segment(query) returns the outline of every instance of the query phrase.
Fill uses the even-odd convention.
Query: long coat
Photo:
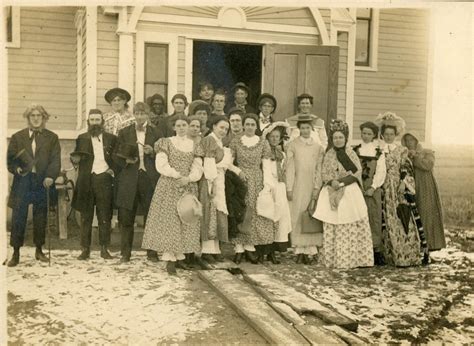
[[[60,172],[61,164],[60,144],[57,135],[50,130],[44,129],[35,137],[36,149],[33,155],[30,137],[28,128],[16,132],[12,137],[8,145],[7,156],[7,161],[8,171],[14,175],[13,183],[11,189],[8,203],[8,207],[15,208],[28,193],[29,191],[28,177],[23,177],[16,173],[19,166],[18,161],[14,158],[21,149],[26,149],[32,158],[34,156],[36,173],[39,181],[42,182],[47,176],[55,181]],[[51,189],[51,194],[54,195],[54,183]]]
[[[117,176],[116,180],[117,186],[115,203],[117,207],[132,210],[137,189],[138,175],[140,164],[139,160],[133,164],[127,164],[125,160],[113,154],[113,158],[120,171]],[[138,148],[135,124],[133,124],[119,131],[115,154],[120,147],[122,143],[133,144],[137,146],[136,152],[138,152]],[[160,174],[157,171],[155,165],[155,158],[156,154],[152,153],[151,155],[144,154],[144,165],[148,176],[152,185],[150,189],[154,190]],[[145,140],[144,144],[148,144],[153,148],[155,143],[158,139],[163,137],[158,128],[147,125],[146,127]]]
[[[79,166],[78,175],[75,187],[74,195],[72,201],[72,207],[81,212],[85,210],[91,202],[91,175],[94,159],[93,147],[90,133],[88,132],[78,136],[76,140],[76,150],[79,150],[79,142],[87,140],[87,148],[84,149],[92,155],[88,156],[82,156]],[[102,140],[104,152],[104,157],[109,167],[113,170],[115,175],[119,172],[112,157],[117,141],[117,137],[107,132],[102,132]]]

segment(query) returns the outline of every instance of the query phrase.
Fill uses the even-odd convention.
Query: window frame
[[[370,8],[371,12],[371,18],[369,21],[369,39],[368,44],[369,46],[368,51],[369,57],[368,55],[369,65],[357,65],[354,60],[355,70],[366,71],[374,71],[374,72],[378,70],[378,45],[379,23],[379,15],[380,9]],[[356,22],[358,18],[356,15]],[[360,18],[363,19],[368,19],[366,18]],[[357,25],[356,28],[357,31]]]
[[[12,33],[12,39],[10,42],[6,41],[6,46],[8,48],[20,48],[20,7],[18,6],[5,6],[5,12],[7,7],[11,7]],[[6,11],[5,13],[4,11],[5,17],[5,21],[7,20]],[[6,34],[6,39],[7,41],[7,32]]]
[[[169,97],[169,91],[168,93],[169,87],[169,48],[170,50],[169,44],[156,42],[144,42],[144,68],[143,91],[143,95],[146,102],[146,88],[147,84],[156,85],[163,85],[166,91],[166,95],[161,95],[165,98],[165,102],[168,103]],[[166,49],[165,55],[167,60],[165,70],[165,81],[147,81],[147,77],[146,75],[147,69],[146,56],[147,48],[150,46],[161,47]],[[167,109],[167,104],[165,104],[165,109]],[[148,95],[151,96],[153,95]]]

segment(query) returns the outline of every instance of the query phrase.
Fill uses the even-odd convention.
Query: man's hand
[[[72,163],[75,165],[80,164],[78,163],[82,160],[81,159],[80,155],[71,155],[70,158]]]
[[[126,161],[127,164],[135,164],[138,160],[138,158],[134,157],[136,158],[132,159],[127,158]]]
[[[143,146],[143,150],[145,154],[150,155],[154,153],[154,151],[152,147],[150,145],[146,144]]]
[[[339,183],[338,181],[334,179],[334,180],[331,181],[331,186],[334,190],[338,190],[340,188]]]
[[[43,182],[43,186],[46,188],[49,188],[54,182],[52,178],[48,177],[46,177]]]
[[[368,188],[365,192],[365,195],[370,197],[373,196],[373,195],[375,191],[376,190],[372,187]]]

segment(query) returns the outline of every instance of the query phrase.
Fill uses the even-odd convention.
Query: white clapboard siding
[[[143,12],[148,13],[154,13],[170,15],[177,15],[193,17],[216,18],[219,11],[221,7],[205,6],[199,6],[201,7],[193,6],[182,6],[178,7],[168,6],[146,6]]]
[[[82,78],[81,93],[82,115],[83,123],[87,116],[89,110],[87,109],[86,104],[87,79],[87,32],[86,28],[87,22],[87,17],[85,14],[82,19],[82,30],[81,34],[82,38],[82,50],[81,54],[82,60],[82,72],[81,70]]]
[[[311,13],[307,7],[275,7],[269,8],[261,7],[251,12],[247,12],[245,7],[243,8],[246,13],[247,21],[252,22],[272,24],[280,24],[297,26],[315,27],[315,22]]]
[[[378,68],[377,72],[356,70],[355,77],[354,108],[354,133],[359,133],[358,127],[363,121],[372,120],[380,113],[390,110],[403,117],[407,123],[407,128],[418,131],[424,138],[426,111],[427,71],[429,43],[428,38],[428,26],[429,12],[421,9],[380,9],[378,60]]]
[[[117,19],[115,16],[105,15],[99,9],[97,19],[97,87],[97,96],[96,100],[98,108],[105,112],[109,111],[110,105],[105,101],[104,96],[106,92],[110,89],[118,86],[119,45],[119,38],[116,33],[117,27]],[[129,92],[133,93],[130,89]]]
[[[347,67],[348,45],[348,36],[347,32],[341,32],[338,36],[338,44],[340,48],[339,53],[339,60],[338,83],[337,118],[341,119],[345,119],[346,115],[346,97],[347,75]]]
[[[77,106],[76,63],[76,30],[74,24],[75,7],[22,7],[20,26],[21,37],[20,48],[8,48],[7,53],[9,62],[8,69],[8,95],[9,99],[8,116],[8,128],[21,128],[26,125],[22,115],[25,109],[32,103],[42,104],[51,116],[47,127],[54,129],[71,130],[75,128]]]
[[[177,88],[177,92],[180,93],[185,94],[185,37],[179,35],[178,40],[178,76],[177,81],[178,83]],[[173,95],[169,95],[170,98]]]

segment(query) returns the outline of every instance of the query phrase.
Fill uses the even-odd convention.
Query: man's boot
[[[8,267],[13,267],[18,265],[19,263],[20,252],[19,248],[14,248],[14,251],[11,260],[7,263]]]
[[[37,246],[36,248],[35,255],[35,259],[40,261],[43,262],[48,262],[49,260],[47,256],[42,252],[42,248],[41,246]]]
[[[109,253],[106,245],[102,245],[101,247],[100,256],[105,259],[113,259],[114,257]]]
[[[81,254],[76,258],[79,260],[87,260],[90,256],[90,249],[89,247],[85,247],[84,249],[83,247]]]

